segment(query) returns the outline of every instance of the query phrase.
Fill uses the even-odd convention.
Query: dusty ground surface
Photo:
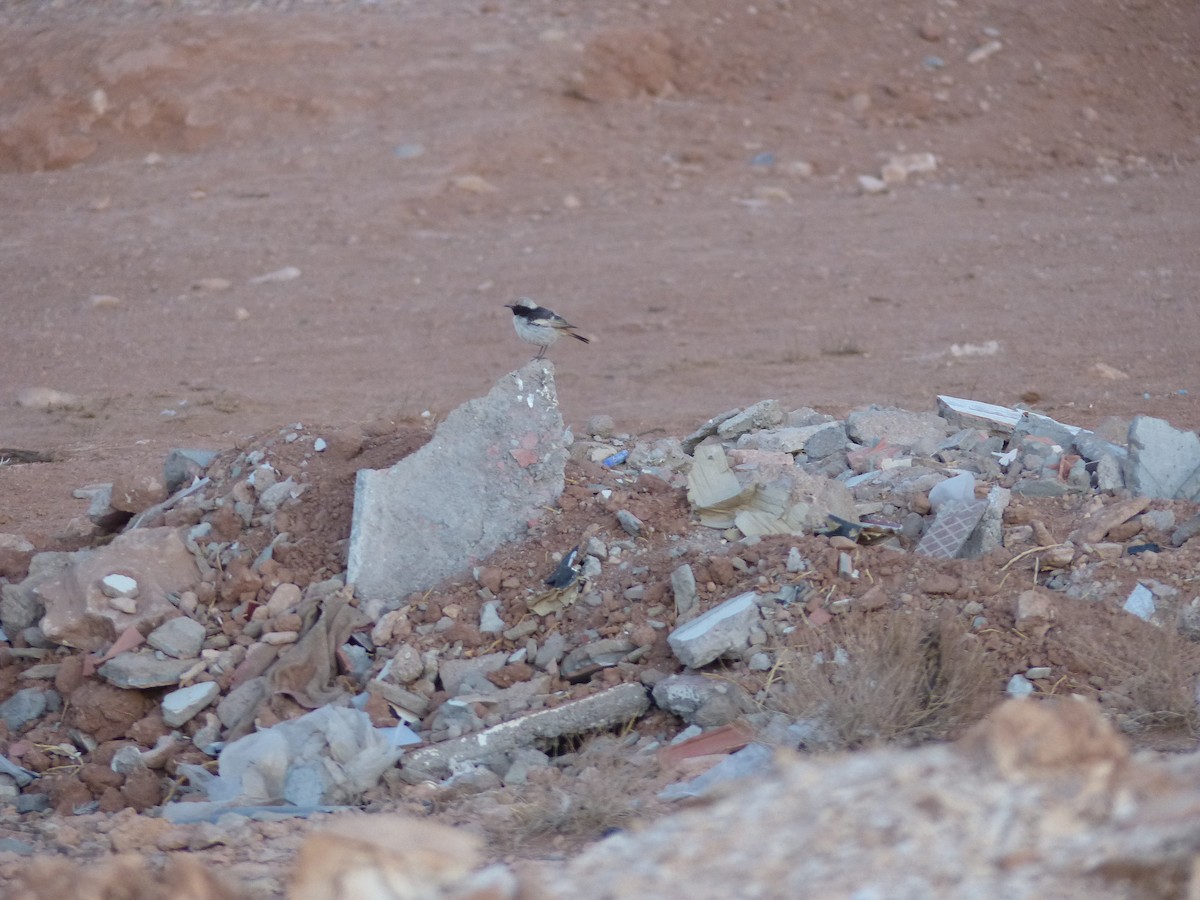
[[[870,403],[930,410],[938,392],[1033,408],[1082,427],[1144,413],[1197,429],[1200,317],[1200,11],[1190,2],[957,5],[949,2],[594,5],[583,3],[11,3],[0,5],[0,317],[0,447],[45,452],[54,462],[0,467],[0,530],[24,534],[41,549],[80,546],[78,486],[159,468],[167,448],[265,446],[289,422],[332,440],[303,512],[310,534],[290,564],[297,581],[339,570],[353,471],[403,453],[413,433],[528,359],[502,305],[525,293],[565,314],[595,341],[554,347],[561,409],[573,427],[602,412],[631,434],[682,436],[711,415],[767,397],[836,414]],[[664,536],[692,530],[682,495],[627,484],[605,505],[581,486],[608,475],[575,469],[560,517],[494,561],[509,579],[538,577],[591,524],[623,505],[655,526],[644,581],[659,590],[673,565]],[[276,891],[299,837],[274,824],[232,849],[208,834],[120,836],[136,827],[101,817],[97,837],[61,821],[35,829],[44,848],[83,855],[156,842],[160,851],[210,848],[264,896]],[[1017,589],[993,563],[905,566],[867,551],[863,564],[916,606],[979,601],[1002,624]],[[779,577],[788,542],[756,549],[742,573],[696,535],[705,602]],[[1001,629],[987,639],[1000,669],[1062,665],[1072,676],[1055,689],[1102,692],[1108,684],[1062,647],[1026,645]],[[1188,591],[1196,547],[1104,573],[1124,589],[1147,573]],[[894,153],[933,152],[938,167],[874,196],[859,189]],[[565,630],[644,628],[645,611],[613,604],[566,614]],[[1062,541],[1084,510],[1056,500],[1024,512]],[[837,558],[815,537],[799,542],[832,585]],[[73,395],[53,408],[17,403],[21,391],[39,386]],[[451,587],[438,603],[478,604],[470,582]],[[481,818],[440,797],[431,805],[451,818]],[[291,280],[252,280],[290,266],[300,270]],[[644,734],[670,737],[670,723],[650,721]],[[429,811],[429,800],[377,798]]]

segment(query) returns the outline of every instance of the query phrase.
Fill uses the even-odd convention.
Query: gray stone
[[[620,509],[616,514],[617,519],[623,530],[630,535],[635,537],[641,534],[643,526],[642,522],[637,516],[624,509]]]
[[[1094,432],[1082,429],[1075,435],[1071,447],[1084,459],[1094,462],[1108,456],[1114,457],[1123,462],[1127,458],[1128,454],[1126,447],[1107,440],[1101,437]]]
[[[103,577],[100,582],[101,592],[110,599],[121,598],[135,598],[140,590],[135,578],[125,575],[114,573]]]
[[[263,490],[258,496],[258,505],[268,512],[275,512],[288,500],[298,497],[303,488],[290,477],[284,481],[278,482]]]
[[[162,713],[165,724],[172,728],[180,727],[189,721],[211,703],[220,693],[219,685],[215,682],[201,682],[168,693],[162,700]]]
[[[124,689],[147,689],[178,684],[181,676],[195,664],[195,660],[159,659],[154,653],[142,652],[127,652],[119,654],[99,667],[98,674],[115,686]]]
[[[34,813],[47,811],[50,808],[51,800],[49,793],[22,793],[17,799],[14,809],[18,813]]]
[[[499,613],[500,601],[494,600],[483,604],[481,610],[479,630],[484,634],[499,634],[505,630],[506,626]]]
[[[844,425],[837,422],[823,422],[811,425],[775,428],[768,431],[760,431],[744,434],[738,438],[737,447],[795,454],[803,452],[809,460],[819,460],[845,448],[847,441]]]
[[[590,416],[585,425],[584,430],[586,434],[601,440],[606,439],[612,436],[615,430],[615,423],[612,417],[604,414]]]
[[[199,656],[206,636],[205,626],[191,618],[184,616],[179,616],[169,620],[146,636],[148,645],[176,659],[194,659]]]
[[[722,439],[731,440],[750,431],[774,427],[783,421],[785,413],[777,400],[763,400],[720,423],[716,432]]]
[[[698,592],[694,572],[689,564],[683,564],[672,572],[670,581],[674,599],[676,615],[678,619],[686,619],[699,602]]]
[[[668,637],[668,643],[676,657],[688,668],[699,668],[728,653],[742,650],[749,646],[752,628],[760,619],[756,592],[750,591],[727,600],[698,617],[676,628]]]
[[[397,648],[379,676],[399,685],[410,684],[424,675],[424,662],[419,651],[408,643],[401,643]]]
[[[1012,488],[1012,492],[1022,496],[1035,497],[1062,497],[1070,491],[1070,487],[1064,482],[1055,477],[1032,477],[1019,479]]]
[[[740,409],[733,409],[712,418],[703,423],[700,427],[681,441],[681,446],[685,454],[692,455],[696,447],[705,440],[716,435],[720,425],[742,412]]]
[[[871,446],[880,441],[886,441],[892,445],[909,448],[914,454],[931,456],[948,434],[948,422],[936,413],[916,413],[894,408],[871,407],[853,412],[846,419],[846,431],[849,439],[865,446]]]
[[[11,853],[20,856],[33,856],[37,851],[35,845],[27,841],[16,838],[6,837],[0,840],[0,853]],[[45,795],[48,801],[49,797]]]
[[[12,762],[4,755],[0,753],[0,772],[12,779],[15,784],[22,787],[29,785],[39,777],[38,773],[31,771],[19,766]]]
[[[1129,453],[1125,474],[1126,485],[1135,496],[1170,499],[1200,500],[1200,438],[1196,433],[1175,429],[1167,421],[1145,416],[1134,417],[1129,429]]]
[[[147,767],[141,752],[136,745],[127,745],[120,748],[112,757],[109,766],[112,771],[120,774],[127,775]]]
[[[559,666],[562,677],[573,681],[592,674],[600,669],[615,666],[637,648],[632,642],[624,638],[607,638],[590,642],[574,649],[563,658]]]
[[[536,769],[546,769],[550,764],[550,759],[548,755],[532,748],[522,748],[511,754],[512,758],[502,776],[503,783],[507,786],[520,786],[527,783],[530,771]]]
[[[1138,583],[1134,587],[1126,599],[1123,605],[1124,610],[1146,621],[1151,621],[1156,611],[1156,607],[1154,595],[1145,585]]]
[[[29,567],[36,550],[33,544],[20,534],[0,533],[0,578],[23,578],[27,575]]]
[[[217,705],[217,716],[221,724],[228,728],[232,728],[245,720],[259,705],[266,695],[268,688],[266,676],[259,676],[248,680],[232,690]]]
[[[813,461],[825,459],[846,449],[848,441],[845,425],[837,422],[833,422],[822,425],[814,426],[815,430],[805,442],[803,450],[806,457]]]
[[[461,765],[485,757],[552,742],[564,736],[603,730],[630,722],[642,715],[649,708],[649,699],[642,685],[626,683],[590,696],[497,725],[480,732],[408,752],[401,760],[400,776],[409,783],[417,783],[432,778],[444,778]]]
[[[1006,687],[1006,694],[1010,697],[1017,698],[1026,697],[1033,693],[1035,688],[1032,682],[1021,673],[1016,673],[1009,680]]]
[[[1125,484],[1124,474],[1125,464],[1115,456],[1104,456],[1096,463],[1095,480],[1096,489],[1101,492],[1115,492],[1124,488]]]
[[[653,688],[653,698],[658,707],[679,717],[685,722],[705,728],[728,724],[757,709],[756,704],[746,691],[728,680],[708,678],[698,675],[674,675],[660,680]]]
[[[45,690],[37,688],[25,688],[15,692],[0,705],[0,717],[7,725],[10,731],[15,733],[31,722],[39,718],[47,709],[47,699]]]
[[[177,448],[169,451],[164,463],[164,479],[168,493],[173,493],[198,478],[218,455],[213,451]]]
[[[471,400],[454,410],[438,428],[430,442],[389,469],[358,472],[349,550],[348,579],[364,594],[396,601],[411,593],[421,591],[485,558],[502,544],[517,537],[557,499],[564,488],[564,428],[557,401],[552,362],[538,359],[501,379],[486,397]]]
[[[1013,428],[1013,443],[1019,443],[1025,436],[1033,436],[1048,439],[1065,450],[1073,446],[1078,429],[1073,427],[1064,425],[1051,418],[1035,413],[1026,411]]]
[[[668,786],[659,793],[658,798],[671,801],[696,798],[715,793],[731,782],[753,777],[760,778],[774,775],[776,749],[763,743],[754,742],[728,756],[700,775],[684,782],[678,782]]]
[[[998,549],[1003,548],[1003,516],[1011,500],[1011,490],[995,485],[990,488],[986,501],[987,506],[978,524],[971,533],[959,552],[959,557],[965,559],[979,559]]]
[[[136,529],[121,535],[106,546],[93,550],[82,550],[70,555],[70,565],[37,585],[34,592],[46,609],[40,626],[48,639],[75,648],[95,651],[104,649],[127,627],[134,626],[146,633],[178,612],[166,595],[180,592],[192,586],[199,576],[194,557],[186,548],[177,530],[172,528]],[[101,589],[101,579],[112,573],[126,574],[137,581],[139,590],[133,615],[116,609]]]
[[[6,584],[0,587],[0,625],[7,634],[15,634],[37,623],[44,613],[44,607],[35,589],[69,565],[73,558],[73,554],[64,552],[42,552],[34,555],[30,560],[28,575],[18,584]]]
[[[1181,546],[1196,535],[1200,533],[1200,514],[1194,516],[1174,530],[1171,537],[1171,541],[1173,546],[1177,547]]]
[[[89,507],[86,514],[89,520],[98,527],[106,531],[115,531],[125,524],[131,517],[130,513],[117,509],[112,505],[113,485],[109,483],[80,488],[73,491],[73,497],[89,500]]]
[[[453,697],[467,691],[496,689],[485,677],[501,668],[507,663],[507,653],[493,653],[471,658],[442,660],[439,665],[438,674],[444,690]]]
[[[544,670],[563,657],[566,650],[567,642],[566,637],[558,632],[554,632],[546,638],[537,651],[534,662],[537,667]]]

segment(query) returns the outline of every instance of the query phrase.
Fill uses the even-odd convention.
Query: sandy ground
[[[502,305],[526,294],[562,313],[594,339],[552,348],[563,415],[575,429],[600,412],[634,435],[681,436],[712,415],[768,397],[838,415],[871,403],[926,411],[941,393],[1034,408],[1067,423],[1100,428],[1141,413],[1200,428],[1200,8],[1185,0],[962,4],[945,1],[591,4],[581,0],[412,3],[71,2],[0,4],[0,448],[48,453],[51,463],[0,466],[0,531],[22,533],[41,549],[80,546],[78,486],[160,468],[168,447],[274,447],[289,423],[332,441],[304,514],[311,535],[296,572],[312,579],[339,571],[354,469],[390,463],[442,416],[530,358]],[[599,513],[588,492],[567,490],[558,519],[492,560],[506,575],[535,577],[588,526],[623,504],[667,534],[691,528],[682,495],[629,487]],[[981,598],[999,623],[1011,614],[1013,587],[984,563],[954,563],[954,602]],[[1189,586],[1200,548],[1124,566],[1113,576],[1126,588],[1144,571]],[[899,154],[932,153],[937,166],[873,195],[859,184]],[[1060,648],[1030,647],[998,629],[988,650],[1010,668],[1060,664]],[[871,557],[890,587],[922,596],[942,567]],[[1080,501],[1017,510],[1063,539],[1084,512]],[[712,562],[705,603],[754,582]],[[577,611],[570,626],[621,629],[619,609]],[[675,560],[664,542],[646,580],[658,594]],[[837,560],[817,538],[802,539],[832,584]],[[787,555],[783,540],[757,551],[768,571]],[[22,393],[38,386],[71,395],[47,406]],[[263,882],[274,897],[287,862],[277,859]],[[451,600],[475,603],[474,583],[448,588]],[[265,865],[252,844],[244,865]]]

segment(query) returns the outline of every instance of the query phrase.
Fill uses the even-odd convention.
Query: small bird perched
[[[576,332],[575,327],[554,312],[538,305],[528,297],[521,297],[514,303],[505,306],[513,312],[514,317],[513,322],[516,333],[522,340],[540,347],[535,359],[543,358],[547,349],[565,334],[584,343],[591,343],[589,338]]]
[[[579,548],[577,544],[562,559],[554,572],[544,580],[544,583],[555,589],[560,589],[568,587],[575,581],[579,574],[579,569],[576,565]]]

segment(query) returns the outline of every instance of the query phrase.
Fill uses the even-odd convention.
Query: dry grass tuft
[[[1059,639],[1067,655],[1070,668],[1088,673],[1104,682],[1098,696],[1102,707],[1112,714],[1123,731],[1129,732],[1181,730],[1193,736],[1200,735],[1200,710],[1197,706],[1197,686],[1200,681],[1200,646],[1169,627],[1160,627],[1121,612],[1116,621],[1097,621],[1095,616],[1073,618],[1062,626]]]
[[[983,717],[1000,698],[1001,676],[973,635],[954,619],[935,620],[898,610],[892,613],[852,615],[837,619],[824,628],[797,629],[790,646],[782,652],[777,682],[770,687],[771,705],[796,718],[817,717],[829,724],[842,747],[851,748],[894,742],[910,744],[949,738]]]
[[[487,800],[487,811],[476,818],[493,852],[501,855],[533,858],[571,852],[614,831],[630,827],[637,821],[654,817],[663,805],[654,797],[662,785],[657,764],[651,760],[639,765],[630,762],[609,746],[593,751],[584,751],[574,771],[551,770],[527,784],[494,792]]]

